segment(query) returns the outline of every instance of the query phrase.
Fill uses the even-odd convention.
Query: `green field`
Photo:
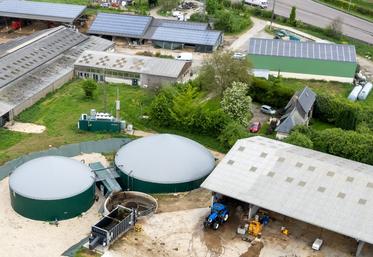
[[[26,134],[13,132],[0,128],[0,164],[6,161],[30,152],[46,149],[51,145],[56,146],[84,141],[104,139],[106,138],[124,136],[123,134],[117,134],[82,132],[77,129],[77,123],[79,118],[82,113],[89,113],[90,109],[97,109],[97,111],[105,111],[105,92],[104,87],[106,87],[107,101],[107,111],[115,114],[115,109],[114,102],[116,98],[116,92],[118,87],[121,101],[121,117],[128,122],[134,124],[135,129],[179,134],[193,139],[207,146],[217,150],[224,150],[220,145],[215,138],[207,136],[185,132],[173,129],[156,128],[150,125],[148,121],[141,118],[144,115],[146,115],[147,109],[154,95],[151,91],[147,91],[136,87],[120,85],[121,86],[111,85],[99,86],[96,96],[93,100],[86,99],[81,88],[81,81],[77,80],[69,83],[64,86],[56,92],[51,94],[20,114],[18,121],[34,123],[47,126],[47,131],[41,134]]]

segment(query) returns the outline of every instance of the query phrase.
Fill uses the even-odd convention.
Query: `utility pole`
[[[117,121],[120,121],[120,107],[119,92],[119,87],[117,87],[117,93],[116,108],[116,117]]]
[[[275,16],[274,12],[276,3],[276,0],[273,0],[273,6],[272,11],[271,20],[269,28],[271,31],[272,27],[272,25],[274,18],[274,14]]]

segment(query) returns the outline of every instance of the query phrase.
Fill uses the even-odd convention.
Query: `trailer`
[[[104,217],[96,224],[91,228],[91,234],[89,238],[89,249],[92,250],[98,246],[107,247],[111,244],[122,235],[131,229],[135,226],[137,214],[135,209],[128,208],[118,205],[114,210]]]

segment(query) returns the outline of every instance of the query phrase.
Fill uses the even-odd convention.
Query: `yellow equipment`
[[[285,227],[281,227],[281,233],[287,236],[289,235],[289,230]]]
[[[136,231],[134,232],[141,232],[142,230],[142,226],[139,224],[135,224],[134,230]]]
[[[255,220],[251,221],[250,220],[248,231],[249,234],[254,236],[256,237],[260,235],[261,235],[262,229],[262,225],[259,221]]]

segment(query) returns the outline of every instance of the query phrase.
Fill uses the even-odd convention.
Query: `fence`
[[[47,150],[43,151],[30,153],[13,160],[6,163],[0,167],[0,180],[4,179],[7,176],[15,169],[19,166],[28,161],[37,158],[44,156],[56,155],[57,156],[73,157],[82,153],[109,153],[118,151],[120,147],[126,144],[131,141],[131,139],[125,138],[112,138],[114,139],[109,139],[97,141],[91,141],[74,144],[64,145],[60,147],[56,148],[51,148]]]

